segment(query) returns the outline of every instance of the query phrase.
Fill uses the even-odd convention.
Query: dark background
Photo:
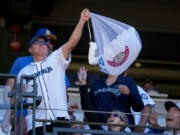
[[[133,0],[135,1],[127,0],[113,0],[109,1],[99,0],[75,0],[77,1],[69,0],[1,0],[0,5],[0,17],[6,20],[5,26],[0,26],[0,59],[1,63],[0,70],[1,73],[8,73],[13,62],[17,57],[29,55],[27,48],[29,42],[35,32],[40,28],[46,27],[52,30],[58,37],[55,48],[57,48],[66,42],[70,36],[79,18],[81,10],[86,7],[92,12],[106,16],[123,22],[133,26],[138,30],[143,44],[142,50],[138,58],[135,62],[129,69],[128,75],[132,77],[140,84],[144,79],[148,78],[154,80],[157,85],[157,89],[162,93],[168,93],[173,98],[180,98],[180,24],[180,0]],[[74,82],[77,81],[76,70],[82,65],[87,67],[89,71],[89,82],[91,83],[100,73],[97,66],[95,67],[89,65],[87,60],[89,45],[88,46],[89,38],[87,27],[87,25],[84,30],[83,35],[77,47],[73,50],[72,57],[72,62],[67,71],[68,76],[72,86],[76,86]],[[17,51],[13,51],[9,49],[10,45],[10,40],[12,40],[14,36],[11,32],[11,24],[20,24],[21,32],[17,34],[17,39],[21,41],[21,50]],[[136,63],[140,63],[141,67],[137,67]]]

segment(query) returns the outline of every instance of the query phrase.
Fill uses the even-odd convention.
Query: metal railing
[[[8,93],[8,95],[10,98],[14,98],[14,104],[8,105],[4,105],[0,104],[0,109],[4,109],[10,107],[15,110],[14,111],[15,115],[14,116],[14,135],[17,135],[17,131],[16,133],[17,127],[17,109],[20,109],[20,135],[24,134],[23,133],[22,131],[23,127],[23,109],[26,108],[32,109],[33,112],[32,117],[32,127],[33,135],[36,135],[35,128],[35,122],[42,122],[43,124],[43,135],[49,134],[50,133],[46,132],[46,127],[47,123],[51,122],[52,123],[61,123],[74,124],[89,125],[108,126],[115,126],[139,128],[154,128],[163,130],[167,130],[170,129],[174,131],[174,135],[175,135],[177,130],[179,130],[179,128],[155,127],[149,126],[125,125],[113,124],[104,123],[90,122],[65,121],[59,120],[47,120],[37,119],[35,118],[36,114],[37,106],[37,102],[41,101],[41,97],[37,96],[37,87],[35,78],[32,76],[21,76],[20,83],[19,85],[17,82],[17,77],[14,75],[4,74],[0,74],[0,78],[1,77],[9,79],[14,79],[14,89],[12,92]],[[56,135],[59,133],[57,132],[70,133],[83,133],[94,134],[115,135],[119,134],[126,135],[145,135],[145,133],[139,133],[133,132],[131,133],[120,131],[119,132],[115,131],[96,130],[94,129],[86,130],[88,129],[82,129],[59,127],[53,127],[53,130],[51,134]],[[24,86],[23,81],[26,80],[32,80],[33,82],[33,86],[32,84],[33,91],[31,92],[27,92],[24,90]],[[23,104],[23,99],[24,97],[28,97],[33,98],[33,102],[30,104]],[[98,113],[98,111],[82,110],[80,111],[87,112],[93,112]],[[39,109],[46,110],[46,108],[37,108]],[[61,111],[63,110],[61,109],[55,109]],[[161,135],[159,134],[151,134],[154,135]],[[105,112],[106,113],[112,113],[110,112]],[[99,113],[103,113],[103,112],[99,112]],[[52,107],[51,110],[53,110]]]
[[[70,121],[56,120],[48,120],[36,119],[36,121],[41,122],[43,122],[43,135],[45,135],[47,134],[46,129],[46,123],[48,122],[55,123],[59,123],[76,124],[88,125],[109,126],[114,126],[136,128],[153,128],[163,130],[174,130],[174,135],[176,135],[176,130],[179,130],[179,128],[175,128],[161,127],[145,126],[131,125],[127,124],[129,125],[112,124],[105,123],[91,122],[84,122],[74,121],[68,122]],[[133,132],[117,131],[111,131],[101,130],[89,129],[91,130],[85,129],[68,128],[58,127],[54,127],[52,133],[52,135],[57,135],[58,132],[63,133],[78,133],[89,134],[93,134],[110,135],[115,135],[119,134],[126,135],[146,135],[147,133]],[[162,135],[162,133],[149,133],[147,134],[150,135]]]
[[[4,109],[8,107],[11,107],[9,108],[14,109],[14,135],[17,135],[17,110],[20,109],[20,135],[22,135],[23,123],[23,109],[26,108],[33,106],[32,107],[33,112],[32,119],[33,134],[35,135],[35,122],[36,104],[37,102],[41,101],[42,98],[38,96],[37,95],[37,87],[35,77],[31,76],[22,75],[20,80],[20,84],[18,83],[17,82],[17,77],[16,75],[4,74],[0,74],[0,78],[9,79],[14,79],[14,90],[13,90],[10,92],[8,94],[9,97],[14,99],[14,104],[4,105],[0,105],[1,108],[0,109]],[[33,86],[32,84],[33,91],[31,92],[25,92],[24,90],[23,81],[27,79],[29,80],[33,80]],[[23,104],[23,98],[25,97],[29,97],[33,98],[33,102],[30,104]]]
[[[0,109],[7,109],[7,107],[15,109],[14,110],[14,115],[17,116],[17,105],[18,99],[17,101],[18,97],[17,90],[18,89],[17,80],[17,76],[16,75],[2,74],[1,72],[0,76],[1,78],[8,79],[13,79],[14,81],[14,85],[15,83],[14,87],[14,91],[8,93],[8,96],[12,98],[14,98],[14,104],[10,105],[12,104],[8,105],[6,105],[2,104]],[[14,124],[14,132],[16,132],[17,126],[17,124]],[[14,123],[17,123],[17,117],[14,117]]]
[[[33,135],[35,135],[35,123],[36,109],[36,105],[37,101],[41,101],[41,97],[38,97],[37,94],[37,86],[35,77],[33,76],[22,75],[21,77],[20,84],[19,103],[20,101],[20,135],[22,135],[22,131],[23,127],[22,128],[23,124],[22,126],[23,120],[23,97],[29,97],[33,98],[33,100],[32,104],[28,104],[26,105],[27,107],[32,106],[33,110],[32,108],[33,111],[32,116],[32,125]],[[33,86],[32,84],[33,91],[31,92],[26,92],[24,89],[23,81],[25,80],[29,79],[27,80],[33,80]]]

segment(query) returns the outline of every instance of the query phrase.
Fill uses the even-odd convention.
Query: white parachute
[[[128,25],[123,23],[104,16],[99,15],[92,13],[90,13],[91,16],[92,26],[94,34],[94,38],[97,45],[97,51],[96,55],[98,63],[99,66],[101,71],[107,74],[114,75],[119,75],[125,71],[135,60],[141,51],[142,45],[139,35],[135,29],[134,27]]]

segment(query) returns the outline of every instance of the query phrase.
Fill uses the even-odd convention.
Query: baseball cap
[[[46,28],[41,28],[43,29],[39,29],[36,33],[35,36],[40,35],[46,35],[46,36],[51,38],[55,40],[57,40],[57,38],[52,31]]]
[[[29,43],[29,49],[31,47],[34,42],[35,42],[37,38],[44,38],[45,41],[48,41],[48,39],[46,35],[35,35]]]
[[[180,103],[176,103],[175,105],[175,103],[171,101],[167,101],[167,103],[166,101],[164,105],[166,110],[169,111],[171,107],[175,107],[180,110]]]

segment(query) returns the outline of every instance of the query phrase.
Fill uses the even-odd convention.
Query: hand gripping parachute
[[[94,34],[94,38],[97,45],[97,54],[98,64],[100,68],[101,71],[107,74],[114,75],[119,75],[125,71],[135,60],[139,54],[141,50],[142,46],[140,38],[137,32],[133,27],[128,25],[106,17],[92,13],[90,13],[91,16],[92,26]]]

